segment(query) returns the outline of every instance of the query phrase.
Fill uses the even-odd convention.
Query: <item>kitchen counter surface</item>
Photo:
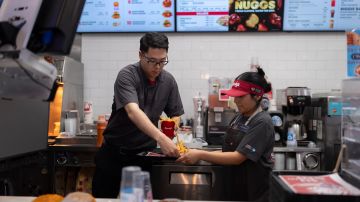
[[[93,144],[55,144],[53,145],[49,145],[50,150],[55,151],[65,151],[63,150],[72,151],[93,151],[95,152],[100,148]],[[321,148],[317,147],[313,148],[305,147],[274,147],[274,152],[321,152]],[[221,146],[211,145],[210,146],[201,148],[204,150],[213,151],[217,150],[221,150]]]
[[[36,198],[36,197],[18,196],[0,196],[0,202],[30,202]],[[119,199],[104,199],[98,198],[97,197],[96,202],[119,202]],[[183,200],[183,202],[190,202],[194,201],[195,202],[194,200]],[[215,201],[195,201],[198,202],[217,202]],[[159,202],[161,200],[152,200],[155,202]],[[219,200],[218,202],[220,202]]]

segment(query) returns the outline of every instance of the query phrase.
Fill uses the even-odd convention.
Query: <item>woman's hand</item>
[[[200,159],[201,161],[201,156],[203,151],[194,149],[189,149],[189,151],[184,154],[181,155],[176,161],[176,162],[180,162],[186,164],[194,164],[198,162]]]

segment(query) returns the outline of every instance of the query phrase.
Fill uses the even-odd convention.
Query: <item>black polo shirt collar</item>
[[[136,62],[138,63],[135,63],[135,65],[137,69],[137,70],[141,76],[141,77],[146,85],[151,85],[145,73],[141,67],[141,63],[140,62]],[[164,71],[166,70],[162,70],[159,75],[156,79],[156,83],[161,82],[165,81],[164,80],[163,71]]]

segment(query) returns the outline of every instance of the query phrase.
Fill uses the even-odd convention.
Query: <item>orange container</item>
[[[96,145],[97,147],[101,147],[104,137],[103,138],[103,133],[107,125],[107,122],[105,121],[98,121],[97,124],[97,141]]]

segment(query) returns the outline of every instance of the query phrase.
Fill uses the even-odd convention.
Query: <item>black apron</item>
[[[231,182],[230,184],[234,187],[228,187],[230,190],[227,191],[229,196],[228,200],[238,201],[239,200],[253,200],[258,198],[256,201],[268,201],[263,199],[267,199],[267,191],[260,197],[254,194],[254,190],[249,190],[257,187],[254,183],[258,183],[253,179],[249,179],[249,172],[256,172],[256,169],[252,170],[255,163],[250,160],[245,160],[241,165],[233,166],[225,166],[226,172],[226,178]],[[263,110],[258,108],[251,116],[247,119],[241,116],[236,116],[230,123],[230,125],[226,132],[226,136],[222,148],[223,152],[228,152],[235,151],[238,146],[247,133],[248,133],[249,127],[248,125],[253,117],[257,114]]]

